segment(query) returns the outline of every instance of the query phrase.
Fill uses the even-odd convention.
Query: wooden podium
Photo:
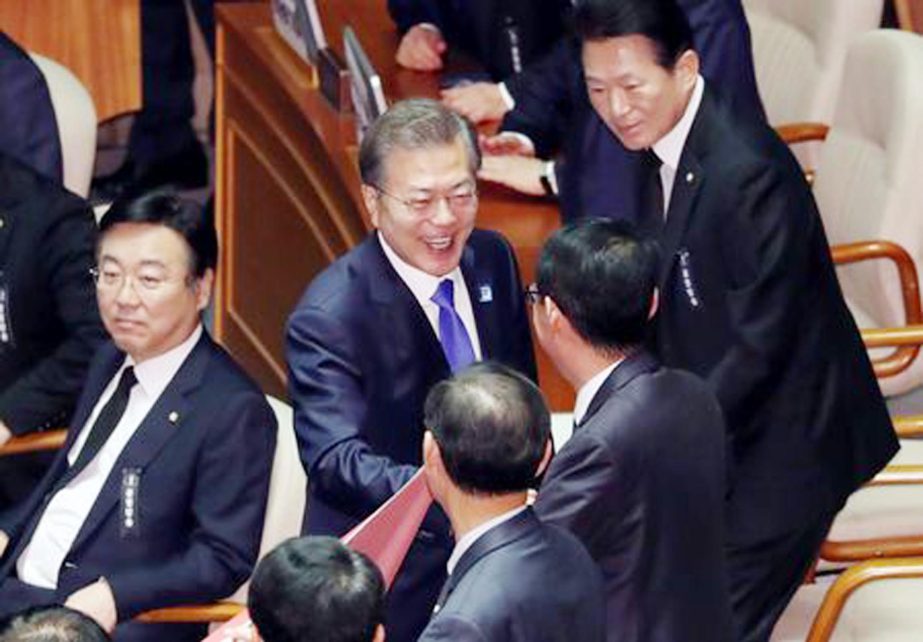
[[[335,111],[312,84],[312,72],[274,31],[268,4],[243,3],[218,6],[216,94],[217,135],[216,218],[221,248],[216,297],[216,335],[270,394],[285,396],[286,373],[283,346],[285,322],[309,281],[329,264],[363,239],[371,229],[361,202],[353,119]],[[393,59],[398,40],[383,3],[366,0],[320,0],[322,18],[331,45],[342,55],[342,26],[352,24],[381,75],[387,97],[391,101],[410,96],[437,96],[438,77],[399,69]],[[477,226],[501,231],[515,247],[524,283],[531,282],[540,245],[560,224],[556,205],[542,199],[532,199],[484,184]],[[574,395],[537,348],[541,385],[553,409],[570,411]]]

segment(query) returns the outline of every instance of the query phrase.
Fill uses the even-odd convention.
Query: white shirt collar
[[[448,574],[451,575],[464,553],[482,536],[495,527],[511,519],[526,509],[527,505],[522,505],[482,523],[467,533],[457,542],[447,563]]]
[[[389,262],[414,295],[417,300],[422,302],[427,301],[434,295],[441,281],[447,278],[452,280],[456,291],[465,285],[460,268],[457,266],[447,274],[442,276],[434,276],[408,263],[401,258],[386,241],[382,233],[378,230],[377,237]]]
[[[681,118],[669,132],[652,146],[654,152],[664,165],[668,166],[675,173],[678,167],[685,143],[699,109],[704,92],[704,79],[698,74],[691,97]]]
[[[575,425],[579,424],[588,410],[591,402],[600,388],[614,370],[624,359],[620,359],[600,371],[588,380],[579,390],[576,397],[573,415],[573,420]]]
[[[157,399],[170,382],[193,349],[198,342],[203,332],[202,324],[200,322],[188,337],[178,345],[161,354],[136,364],[131,356],[127,356],[123,367],[133,366],[135,375],[138,383],[150,399]]]

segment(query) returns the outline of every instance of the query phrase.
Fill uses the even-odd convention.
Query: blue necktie
[[[470,338],[460,317],[454,307],[454,283],[450,278],[441,281],[435,293],[430,299],[439,307],[439,339],[452,372],[455,372],[476,361]]]

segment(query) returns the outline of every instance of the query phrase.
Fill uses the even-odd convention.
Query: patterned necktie
[[[470,338],[464,325],[454,306],[454,282],[450,279],[443,279],[431,299],[439,308],[439,339],[448,362],[453,373],[474,362],[475,357]]]
[[[58,488],[62,487],[79,474],[92,460],[106,442],[121,419],[126,409],[131,389],[137,381],[133,368],[129,366],[122,373],[117,388],[100,412],[75,462],[67,471],[58,483]]]
[[[639,223],[639,231],[644,238],[658,238],[664,226],[664,198],[663,187],[660,175],[660,169],[662,162],[652,150],[646,150],[643,154],[643,163],[646,169],[645,175],[645,201],[642,205],[641,221]]]

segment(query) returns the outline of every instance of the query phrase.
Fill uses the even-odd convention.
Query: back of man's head
[[[14,616],[0,626],[0,642],[106,642],[111,639],[96,622],[84,614],[66,607],[53,606],[49,607],[36,607]]]
[[[248,607],[255,626],[265,642],[372,642],[383,617],[384,581],[378,568],[365,556],[346,547],[339,540],[329,537],[301,537],[287,540],[267,555],[257,566],[249,588]]]
[[[591,219],[562,228],[548,240],[541,251],[537,272],[537,286],[540,294],[551,298],[583,340],[595,348],[603,351],[625,353],[645,339],[655,290],[658,252],[656,242],[637,240],[626,224],[610,220]]]
[[[550,417],[541,393],[535,385],[524,376],[500,364],[481,362],[467,368],[450,379],[439,383],[430,391],[425,404],[424,421],[438,445],[446,471],[453,483],[467,494],[499,494],[523,491],[532,486],[550,438]]]
[[[202,277],[207,269],[215,269],[217,264],[218,244],[210,203],[204,208],[196,202],[183,198],[168,190],[159,190],[139,196],[127,196],[115,201],[100,221],[100,243],[109,230],[117,225],[126,223],[160,225],[167,227],[180,235],[186,242],[190,255],[190,273],[197,278]]]
[[[573,20],[576,34],[582,41],[596,41],[639,34],[649,39],[654,45],[660,66],[671,69],[684,51],[694,48],[691,28],[684,12],[674,0],[577,0],[574,11]]]

